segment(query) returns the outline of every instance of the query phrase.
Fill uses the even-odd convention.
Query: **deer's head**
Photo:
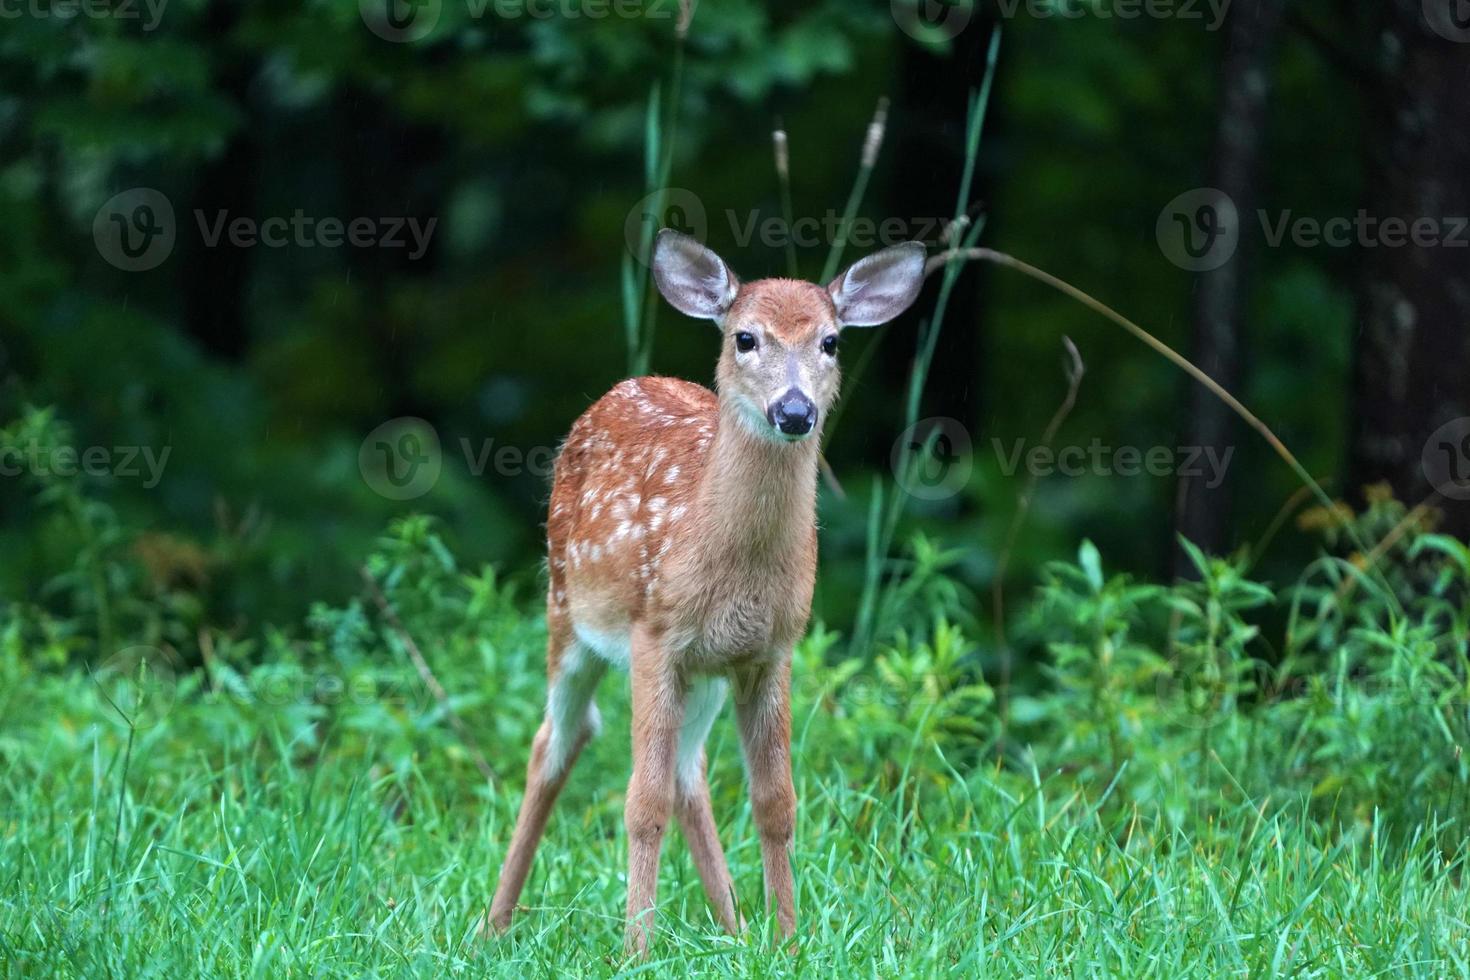
[[[754,434],[777,441],[800,441],[816,433],[839,392],[840,376],[837,364],[838,337],[844,327],[874,327],[895,318],[913,303],[924,280],[925,248],[915,241],[888,247],[849,266],[826,287],[791,279],[766,279],[743,284],[720,257],[693,238],[670,230],[660,231],[654,246],[652,267],[657,288],[673,307],[688,315],[714,321],[724,334],[716,379],[723,410],[732,412]]]

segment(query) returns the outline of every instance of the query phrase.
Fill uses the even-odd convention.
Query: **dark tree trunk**
[[[1211,185],[1231,197],[1241,218],[1256,211],[1274,46],[1286,0],[1245,0],[1229,10],[1221,75],[1222,89],[1211,178]],[[1235,256],[1220,268],[1200,274],[1194,304],[1193,360],[1210,376],[1233,392],[1241,377],[1241,327],[1249,293],[1247,236],[1242,235]],[[1175,531],[1210,553],[1222,553],[1230,547],[1231,485],[1227,479],[1211,489],[1204,477],[1184,475],[1179,478],[1176,501]],[[1219,459],[1235,443],[1239,434],[1238,420],[1224,403],[1200,384],[1191,384],[1184,444],[1212,449]],[[1175,548],[1175,574],[1189,575],[1193,570],[1185,554]]]
[[[186,330],[206,352],[232,361],[242,359],[250,343],[246,289],[251,265],[248,251],[227,247],[206,247],[194,226],[196,210],[212,219],[221,212],[227,212],[231,218],[254,215],[256,179],[260,158],[255,121],[251,113],[250,86],[259,66],[249,55],[231,51],[216,70],[215,86],[240,110],[246,121],[234,132],[221,155],[202,166],[189,208],[177,215],[181,241],[193,243],[182,250],[181,276],[183,319]],[[205,16],[205,28],[211,36],[228,36],[242,15],[242,10],[232,3],[212,3]]]
[[[1356,496],[1365,485],[1386,481],[1400,499],[1416,504],[1445,484],[1426,475],[1422,456],[1432,433],[1470,414],[1470,248],[1463,245],[1467,232],[1456,225],[1470,215],[1470,27],[1457,0],[1380,0],[1383,25],[1379,50],[1384,61],[1381,97],[1372,105],[1366,144],[1369,157],[1366,209],[1377,221],[1431,219],[1442,236],[1458,232],[1461,245],[1387,244],[1387,229],[1379,228],[1380,243],[1364,248],[1359,290],[1359,318],[1354,367],[1348,488]],[[1448,533],[1470,538],[1470,503],[1452,495],[1442,502]],[[1462,474],[1470,465],[1470,451],[1455,438],[1444,452],[1455,454]],[[1468,420],[1459,436],[1470,436]]]
[[[970,92],[979,88],[984,78],[992,26],[977,10],[975,18],[953,39],[951,51],[939,54],[917,45],[905,45],[899,86],[884,153],[892,154],[892,184],[881,213],[917,219],[909,233],[937,236],[941,228],[926,219],[948,219],[953,211],[965,161],[966,107]],[[977,431],[984,408],[979,379],[985,343],[979,328],[981,283],[986,268],[977,264],[964,271],[951,295],[925,395],[925,414],[955,419],[971,432]],[[901,400],[912,364],[913,337],[888,337],[894,356],[879,359],[885,387]],[[971,200],[982,205],[970,217],[983,213],[988,177],[978,169],[971,188]],[[1001,103],[991,100],[981,145],[996,138]],[[875,457],[887,462],[889,448],[885,443]],[[858,256],[856,250],[849,249],[847,262]],[[986,232],[979,243],[993,236]]]

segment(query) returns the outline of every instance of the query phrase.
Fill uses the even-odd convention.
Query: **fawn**
[[[651,264],[657,289],[680,313],[714,321],[723,332],[716,393],[687,381],[650,376],[622,381],[576,420],[556,460],[548,521],[548,696],[545,718],[533,742],[524,797],[487,921],[496,932],[507,928],[555,799],[585,742],[601,728],[592,694],[610,664],[631,672],[633,769],[624,804],[628,852],[626,948],[643,954],[652,935],[659,857],[670,815],[677,817],[716,917],[727,931],[740,930],[731,878],[717,833],[705,771],[704,741],[733,681],[737,716],[764,869],[767,902],[774,900],[779,928],[790,937],[795,926],[792,866],[795,801],[791,772],[789,691],[792,647],[806,631],[814,585],[816,561],[816,487],[821,427],[838,393],[837,340],[842,327],[876,326],[897,316],[912,304],[924,280],[925,248],[916,242],[892,246],[854,263],[826,287],[784,278],[741,283],[721,258],[690,237],[665,229],[656,237]]]

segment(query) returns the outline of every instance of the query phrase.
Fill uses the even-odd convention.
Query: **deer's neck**
[[[815,525],[819,433],[799,443],[780,443],[753,433],[737,415],[739,409],[722,402],[719,422],[701,482],[698,498],[708,545],[718,551],[723,559],[747,562],[779,562],[810,547]]]

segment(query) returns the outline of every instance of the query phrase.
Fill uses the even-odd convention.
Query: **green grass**
[[[800,683],[795,758],[800,810],[795,857],[801,942],[795,955],[780,948],[761,914],[759,860],[729,719],[715,727],[715,808],[751,933],[732,941],[713,925],[683,845],[671,836],[661,879],[660,938],[647,965],[622,962],[622,788],[628,772],[625,681],[610,680],[602,698],[608,728],[574,773],[522,899],[526,909],[509,937],[486,943],[473,930],[490,894],[519,799],[526,736],[538,711],[537,624],[507,618],[474,631],[475,654],[444,664],[451,690],[477,692],[459,705],[502,781],[488,788],[406,675],[377,675],[379,695],[324,704],[320,673],[269,668],[243,675],[218,666],[215,691],[197,675],[146,691],[135,737],[105,697],[119,691],[103,677],[32,671],[13,656],[5,663],[0,745],[0,948],[10,974],[66,976],[599,975],[621,972],[838,975],[1067,974],[1136,976],[1470,974],[1470,930],[1461,875],[1426,833],[1393,842],[1373,826],[1329,834],[1297,798],[1227,801],[1196,821],[1092,796],[1061,773],[1034,779],[984,762],[948,760],[928,737],[888,744],[879,728],[840,717],[855,709],[816,678]],[[827,640],[818,632],[801,661],[809,670]]]
[[[629,771],[627,678],[610,677],[599,696],[607,729],[587,750],[552,821],[510,935],[490,942],[476,936],[518,807],[529,743],[542,715],[544,624],[534,606],[491,571],[464,572],[429,518],[396,521],[365,566],[396,614],[390,620],[367,598],[313,608],[305,624],[249,639],[185,627],[187,607],[158,600],[116,574],[62,579],[65,617],[31,603],[0,603],[0,957],[5,974],[73,977],[686,974],[783,975],[1470,975],[1470,927],[1464,873],[1470,719],[1470,549],[1432,534],[1401,542],[1388,575],[1413,618],[1399,618],[1370,582],[1345,591],[1343,563],[1324,559],[1285,592],[1250,581],[1237,563],[1198,556],[1200,580],[1159,587],[1108,574],[1095,547],[1049,568],[1025,633],[1046,669],[1011,699],[1011,728],[1003,729],[974,644],[944,619],[953,591],[932,568],[906,595],[904,615],[869,661],[818,624],[794,654],[793,700],[799,936],[795,952],[777,939],[763,907],[759,856],[730,719],[717,723],[710,743],[714,805],[749,931],[733,940],[714,926],[683,844],[672,834],[662,868],[659,937],[647,963],[622,960],[623,791]],[[1279,668],[1260,663],[1272,641],[1243,617],[1273,606],[1293,609]],[[107,586],[113,631],[149,655],[99,657],[96,591]],[[415,639],[452,701],[441,705],[410,664],[397,622]],[[1387,503],[1361,518],[1376,540],[1403,515]],[[476,744],[460,741],[450,709]]]

